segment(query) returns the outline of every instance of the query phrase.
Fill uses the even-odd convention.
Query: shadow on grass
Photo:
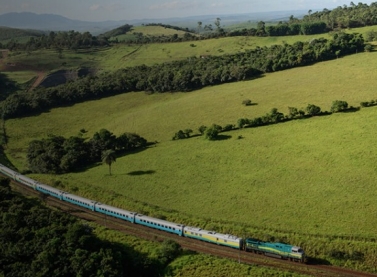
[[[214,141],[218,141],[227,140],[232,138],[232,136],[228,135],[218,135]]]
[[[134,171],[127,173],[127,175],[134,176],[146,175],[150,174],[154,174],[155,172],[154,170],[150,170],[142,171],[144,170],[140,170],[138,171]]]
[[[308,257],[306,264],[311,265],[331,265],[331,264],[328,260],[317,258]]]

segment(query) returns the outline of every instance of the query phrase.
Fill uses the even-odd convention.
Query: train
[[[203,241],[232,248],[279,258],[303,263],[307,260],[304,250],[300,247],[278,242],[267,242],[251,238],[242,238],[234,235],[218,233],[214,231],[205,230],[200,228],[185,225],[151,217],[135,212],[121,209],[63,191],[39,182],[21,174],[1,164],[0,165],[0,173],[10,178],[15,181],[20,183],[42,193],[87,209],[123,220],[131,223],[145,226],[189,238]]]

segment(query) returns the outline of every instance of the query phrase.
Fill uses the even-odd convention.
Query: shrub
[[[308,115],[312,116],[317,115],[321,113],[321,108],[317,106],[312,104],[308,104],[307,108],[306,106],[306,111]]]
[[[207,128],[207,127],[203,125],[199,127],[198,130],[199,131],[201,135],[203,135]]]
[[[233,130],[235,126],[231,124],[229,124],[225,125],[222,129],[222,132],[229,131]]]
[[[333,101],[331,108],[331,112],[336,113],[336,112],[340,112],[346,110],[348,107],[348,103],[346,101],[336,100],[337,101]]]
[[[249,120],[245,118],[240,118],[242,119],[238,119],[237,123],[237,127],[240,128],[244,128],[245,126],[249,124]]]
[[[252,101],[250,99],[246,99],[242,101],[242,104],[246,106],[248,106],[252,104]]]
[[[183,131],[182,130],[178,130],[180,131],[176,132],[172,139],[173,140],[183,139],[186,138],[186,137]]]
[[[214,124],[213,125],[205,130],[205,138],[209,140],[213,140],[217,139],[219,132],[221,132],[222,128],[221,126]]]

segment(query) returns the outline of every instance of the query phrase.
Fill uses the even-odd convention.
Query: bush
[[[246,99],[242,101],[242,104],[246,106],[248,106],[252,104],[252,101],[250,99]]]
[[[213,140],[217,139],[219,132],[221,132],[222,128],[221,126],[214,124],[211,127],[206,129],[205,132],[205,138],[209,140]]]
[[[245,118],[240,118],[242,119],[238,119],[237,123],[237,127],[240,128],[244,128],[245,126],[249,124],[249,120]]]
[[[199,131],[201,135],[203,135],[207,128],[207,127],[203,125],[199,127],[198,130]]]
[[[333,101],[331,108],[331,112],[336,113],[336,112],[340,112],[346,110],[348,107],[348,103],[346,101],[336,100],[337,101]]]
[[[321,113],[321,108],[317,106],[312,104],[308,104],[307,108],[306,106],[306,111],[308,115],[312,116],[317,115]]]
[[[231,124],[227,124],[223,129],[222,127],[222,132],[230,131],[234,129],[235,126]]]

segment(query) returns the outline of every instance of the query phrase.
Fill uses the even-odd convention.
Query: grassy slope
[[[228,132],[229,139],[213,142],[206,141],[199,137],[181,141],[170,141],[171,136],[180,129],[191,128],[195,130],[201,125],[235,123],[241,117],[252,118],[263,114],[275,107],[286,114],[288,106],[304,107],[309,103],[319,105],[324,110],[329,110],[333,100],[344,100],[355,107],[362,101],[375,99],[376,53],[363,53],[333,61],[271,74],[256,80],[207,88],[197,92],[185,93],[148,95],[141,93],[132,93],[64,108],[55,109],[40,116],[7,121],[7,130],[11,140],[6,151],[12,161],[21,169],[25,168],[25,149],[29,140],[45,137],[49,133],[67,136],[76,135],[81,128],[89,130],[88,137],[101,128],[106,128],[117,134],[126,131],[136,132],[151,141],[156,140],[161,141],[156,147],[119,158],[113,167],[114,176],[108,176],[108,168],[104,166],[94,167],[85,172],[58,176],[36,176],[44,181],[61,180],[68,191],[73,187],[79,187],[79,194],[132,210],[141,210],[138,201],[158,206],[165,210],[178,210],[184,215],[203,218],[247,223],[252,226],[315,234],[358,235],[373,238],[377,225],[374,181],[377,177],[374,168],[376,160],[374,119],[377,113],[375,108],[363,109],[357,113],[339,114],[266,127]],[[248,107],[241,106],[241,101],[247,97],[259,105]],[[245,138],[240,140],[235,139],[240,135]]]
[[[24,64],[31,64],[38,69],[51,70],[58,69],[62,67],[69,68],[76,68],[84,66],[89,67],[94,67],[106,71],[110,71],[125,67],[140,65],[144,64],[149,65],[187,58],[187,57],[205,55],[219,55],[235,53],[260,46],[269,46],[273,44],[280,44],[284,41],[288,43],[293,43],[300,40],[309,40],[316,37],[328,37],[328,35],[317,35],[315,36],[277,37],[260,38],[254,37],[233,37],[227,38],[175,43],[159,44],[149,44],[140,46],[136,45],[119,45],[106,49],[94,51],[80,51],[76,52],[67,50],[63,51],[63,58],[60,59],[57,52],[53,50],[40,50],[31,52],[31,54],[21,53],[14,55],[10,55],[6,62]],[[195,47],[190,46],[193,43]]]
[[[291,44],[297,41],[307,41],[314,38],[323,37],[329,38],[328,34],[321,34],[310,36],[274,37],[234,37],[188,42],[160,44],[151,44],[139,46],[135,45],[119,45],[110,48],[94,51],[78,51],[76,52],[67,50],[63,51],[63,59],[59,58],[57,52],[53,50],[42,50],[34,51],[29,54],[23,53],[11,54],[5,62],[31,65],[37,70],[55,70],[61,68],[95,67],[101,70],[108,71],[116,70],[120,68],[144,64],[149,65],[181,59],[193,56],[208,55],[219,55],[235,53],[260,46],[268,46],[285,42]],[[359,32],[363,34],[377,27],[370,27],[347,30],[347,32]],[[163,27],[147,27],[151,29],[160,28],[167,32]],[[9,72],[10,76],[14,73]],[[195,47],[190,46],[193,43]],[[148,30],[146,27],[142,27]]]

